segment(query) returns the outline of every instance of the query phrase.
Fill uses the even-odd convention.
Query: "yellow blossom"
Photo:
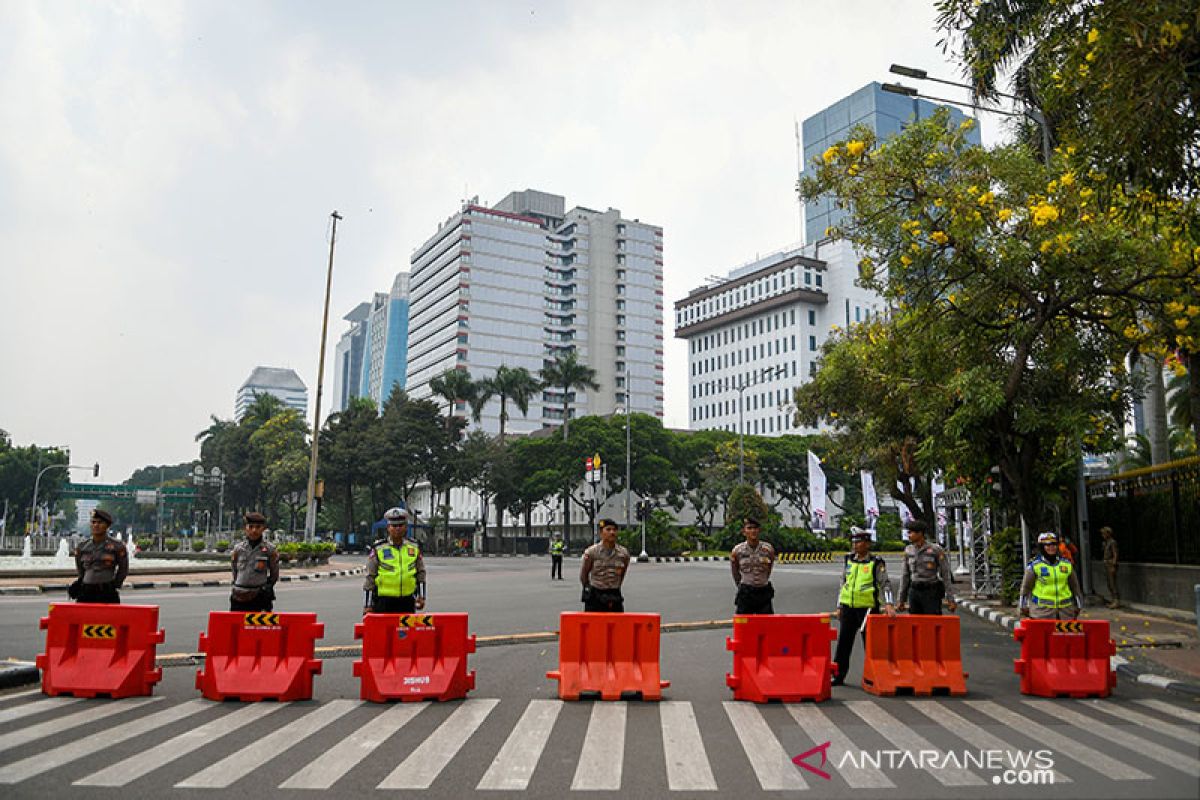
[[[994,195],[992,191],[988,191],[978,197],[977,199],[977,203],[982,206],[990,205],[994,200]]]
[[[1084,223],[1091,223],[1094,219],[1093,215],[1089,213],[1081,214],[1080,220]]]
[[[948,242],[949,238],[943,231],[935,231],[930,234],[930,239],[939,245],[944,245]]]
[[[864,141],[852,140],[846,143],[846,149],[849,155],[856,158],[864,152],[866,146]]]
[[[1186,23],[1182,24],[1177,24],[1169,21],[1165,21],[1160,28],[1160,34],[1159,43],[1166,47],[1172,47],[1181,41],[1184,32],[1188,27]]]
[[[913,259],[907,255],[901,255],[900,262],[905,266],[909,266],[913,263]]]
[[[1060,181],[1063,186],[1071,186],[1075,181],[1075,176],[1073,172],[1067,172],[1062,175]]]
[[[1053,245],[1053,241],[1048,239],[1049,240],[1045,240],[1040,244],[1039,249],[1041,253],[1048,253]]]
[[[1013,213],[1011,209],[1005,208],[1001,208],[997,213],[997,217],[1000,222],[1007,222],[1011,217]]]
[[[1171,301],[1165,305],[1165,309],[1168,314],[1177,315],[1183,312],[1184,308],[1184,304],[1179,301]]]
[[[913,242],[910,246],[911,252],[916,253],[921,253],[921,246],[917,243]]]
[[[1077,71],[1078,71],[1079,77],[1084,78],[1088,76],[1090,71],[1089,67],[1086,63],[1084,64],[1080,64]]]
[[[971,130],[975,125],[975,121],[969,118],[960,123],[959,129],[964,131]]]
[[[1080,196],[1083,200],[1087,200],[1091,198],[1094,194],[1094,190],[1088,187],[1084,187],[1079,191]]]
[[[1056,221],[1059,217],[1059,210],[1053,205],[1043,201],[1031,209],[1032,217],[1033,221],[1036,226],[1043,226],[1051,222]]]
[[[1140,331],[1136,326],[1130,325],[1125,328],[1123,332],[1124,335],[1127,339],[1134,340],[1139,337]]]
[[[839,149],[837,145],[833,145],[826,150],[822,155],[825,164],[831,164],[838,155]]]
[[[857,176],[859,169],[857,165],[850,165],[847,170],[847,174],[852,177]]]
[[[1047,185],[1047,193],[1052,194],[1057,191],[1059,184],[1057,180],[1051,180]]]
[[[973,196],[979,193],[979,188],[975,185],[969,185],[966,191],[969,195]]]
[[[1087,44],[1094,44],[1100,39],[1100,35],[1099,31],[1093,28],[1094,29],[1090,29],[1087,35]]]
[[[934,206],[939,208],[944,206],[944,202],[942,198],[934,198]]]
[[[1095,51],[1090,51],[1085,55],[1085,60],[1090,63],[1090,62],[1094,62],[1097,56]]]
[[[1179,318],[1174,320],[1174,323],[1177,328],[1181,330],[1185,328],[1189,325],[1190,320],[1186,318]]]

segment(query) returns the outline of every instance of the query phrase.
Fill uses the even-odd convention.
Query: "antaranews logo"
[[[928,771],[973,769],[992,773],[991,782],[995,785],[1052,785],[1054,781],[1054,758],[1051,750],[968,750],[954,751],[922,750],[912,751],[896,749],[869,751],[847,751],[836,758],[835,769],[840,772],[850,769],[898,770],[909,769]],[[827,741],[792,758],[793,764],[826,780],[831,780],[833,776],[823,768],[832,760],[828,753],[831,743]],[[811,763],[818,755],[820,764]]]

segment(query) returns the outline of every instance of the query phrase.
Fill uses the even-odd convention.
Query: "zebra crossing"
[[[742,702],[669,700],[658,703],[564,703],[555,699],[470,698],[459,702],[377,705],[351,698],[299,703],[220,704],[201,699],[174,702],[162,698],[86,701],[25,693],[0,698],[0,785],[35,784],[57,796],[74,787],[171,787],[194,790],[340,789],[367,767],[373,789],[434,791],[451,780],[483,794],[552,785],[573,791],[796,791],[833,786],[854,790],[953,790],[953,796],[987,796],[998,781],[996,773],[969,761],[918,769],[883,765],[869,755],[880,752],[927,753],[1050,750],[1053,784],[1111,780],[1130,787],[1129,796],[1156,796],[1158,780],[1195,795],[1200,786],[1200,712],[1159,700],[1118,698],[1069,702],[1026,699],[1004,704],[984,699],[863,699],[810,704],[760,706]],[[298,765],[282,775],[277,767],[264,786],[263,759]]]

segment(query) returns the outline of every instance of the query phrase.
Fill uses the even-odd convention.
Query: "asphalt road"
[[[401,790],[439,798],[472,796],[554,798],[570,793],[624,798],[713,796],[717,792],[753,796],[988,798],[1200,797],[1200,707],[1157,689],[1122,684],[1109,700],[1039,700],[1021,697],[1011,668],[1016,646],[1005,631],[973,617],[962,617],[962,640],[970,694],[965,698],[880,698],[846,685],[826,704],[766,705],[733,702],[723,678],[730,665],[723,629],[662,634],[662,676],[672,682],[661,702],[560,702],[545,672],[558,667],[556,642],[480,648],[470,659],[478,681],[467,701],[383,706],[360,702],[351,658],[326,659],[311,702],[244,704],[198,700],[192,668],[168,668],[152,699],[125,701],[45,699],[35,692],[0,695],[0,792],[5,798],[270,797],[291,797],[328,787],[344,796],[386,796]],[[561,610],[579,610],[577,562],[568,560],[562,583],[548,581],[548,562],[538,558],[430,562],[431,611],[468,611],[476,635],[553,630]],[[635,565],[625,585],[628,611],[658,611],[666,622],[729,618],[734,593],[727,563]],[[361,607],[360,578],[283,586],[278,610],[316,610],[327,626],[323,645],[349,644]],[[127,601],[160,603],[168,639],[160,653],[193,651],[208,609],[223,609],[227,590],[128,592]],[[778,566],[774,578],[777,612],[812,613],[830,609],[837,580],[833,565]],[[36,619],[45,611],[45,600],[0,597],[0,655],[30,658],[41,648]],[[1004,785],[1003,764],[980,764],[989,749],[1002,761],[1041,749],[1053,763],[1055,785]],[[817,752],[804,761],[820,772],[794,766],[790,759],[828,741],[826,764]],[[950,754],[978,759],[956,770]],[[857,651],[850,681],[861,675],[861,653]],[[911,763],[927,750],[925,769]],[[878,769],[861,758],[880,759]]]

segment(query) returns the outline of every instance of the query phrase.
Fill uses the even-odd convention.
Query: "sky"
[[[16,445],[70,446],[73,464],[100,463],[102,482],[121,482],[142,465],[182,463],[198,457],[196,434],[218,418],[232,418],[235,393],[256,365],[294,368],[308,386],[312,419],[331,211],[339,212],[322,417],[329,409],[333,349],[349,309],[388,287],[414,251],[469,196],[494,204],[511,190],[531,188],[566,196],[567,206],[610,207],[665,229],[665,425],[687,428],[686,347],[673,337],[673,304],[706,279],[800,241],[795,123],[872,81],[887,81],[894,61],[952,79],[961,73],[940,48],[932,1],[886,0],[511,2],[83,2],[0,0],[0,419]],[[984,141],[993,140],[999,122],[983,118]]]

